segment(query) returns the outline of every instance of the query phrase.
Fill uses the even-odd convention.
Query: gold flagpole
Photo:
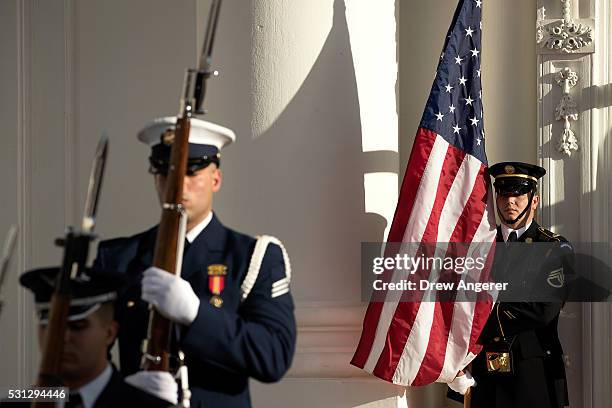
[[[466,392],[464,396],[464,408],[471,408],[471,386]]]

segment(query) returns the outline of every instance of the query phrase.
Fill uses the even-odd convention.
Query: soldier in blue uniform
[[[290,275],[289,259],[280,241],[266,236],[256,239],[225,227],[212,211],[213,194],[220,190],[222,178],[219,166],[220,149],[235,139],[231,130],[197,119],[192,119],[187,174],[185,178],[183,204],[187,214],[187,230],[181,276],[174,276],[151,266],[157,227],[131,237],[100,242],[95,263],[98,267],[124,272],[129,282],[127,288],[120,296],[117,316],[122,329],[119,334],[119,348],[121,371],[128,376],[128,382],[175,403],[176,395],[171,388],[171,375],[159,377],[159,373],[138,372],[141,360],[141,344],[147,333],[148,303],[153,304],[161,314],[178,324],[179,330],[175,343],[184,352],[192,395],[191,407],[250,407],[249,377],[264,382],[278,382],[290,367],[294,351],[296,332],[292,298],[289,291]],[[150,168],[161,200],[166,180],[170,149],[168,141],[172,139],[176,119],[171,117],[154,120],[139,133],[139,139],[151,147]]]
[[[113,317],[113,306],[119,289],[123,281],[121,274],[104,271],[104,273],[87,270],[73,282],[71,306],[69,312],[64,348],[60,364],[60,378],[70,392],[66,407],[104,408],[119,407],[169,407],[169,403],[128,384],[108,360],[108,349],[114,343],[119,326]],[[50,303],[59,267],[37,269],[24,273],[20,278],[20,284],[33,292],[39,319],[39,340],[42,345],[47,333]],[[5,400],[0,405],[13,406],[30,406],[30,402],[15,404]]]
[[[496,206],[501,223],[498,228],[497,241],[507,243],[517,242],[521,244],[498,244],[493,270],[496,277],[515,282],[525,282],[514,295],[521,294],[525,301],[517,298],[510,302],[501,301],[496,303],[480,337],[484,349],[473,362],[471,371],[476,382],[472,392],[472,408],[561,408],[569,404],[562,348],[557,331],[558,320],[567,292],[567,275],[571,273],[573,249],[566,239],[539,226],[533,218],[539,202],[537,191],[537,182],[545,173],[545,169],[534,165],[517,162],[503,162],[489,167],[490,174],[495,178]],[[544,298],[543,291],[550,295],[550,299]],[[466,387],[453,388],[457,390],[464,392]],[[543,251],[536,248],[543,246],[547,249]],[[543,300],[531,301],[535,298]]]

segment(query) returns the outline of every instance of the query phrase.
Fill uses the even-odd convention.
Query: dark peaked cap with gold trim
[[[73,321],[83,319],[93,313],[104,303],[115,301],[118,292],[125,282],[124,275],[117,272],[85,269],[76,279],[72,280],[72,296],[68,320]],[[37,313],[41,324],[46,324],[49,317],[51,298],[54,292],[56,280],[60,267],[47,267],[28,271],[20,276],[20,284],[34,293]]]
[[[539,166],[527,163],[517,162],[502,162],[494,165],[489,168],[489,173],[495,178],[494,185],[495,189],[498,194],[516,194],[520,195],[529,193],[535,191],[539,179],[545,175],[546,170]]]

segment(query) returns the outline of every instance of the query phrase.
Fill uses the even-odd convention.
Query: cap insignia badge
[[[506,165],[504,168],[505,173],[508,174],[514,174],[515,172],[515,167],[511,165]]]
[[[169,146],[174,142],[175,136],[174,129],[170,128],[168,128],[162,133],[161,137],[161,141],[164,145]]]

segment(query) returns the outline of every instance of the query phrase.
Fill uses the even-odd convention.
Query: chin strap
[[[531,207],[532,202],[535,194],[534,195],[534,190],[533,190],[529,192],[529,201],[527,205],[523,211],[514,219],[509,220],[503,217],[499,208],[497,208],[497,212],[500,217],[504,222],[504,223],[508,225],[512,225],[514,224],[524,216]]]

